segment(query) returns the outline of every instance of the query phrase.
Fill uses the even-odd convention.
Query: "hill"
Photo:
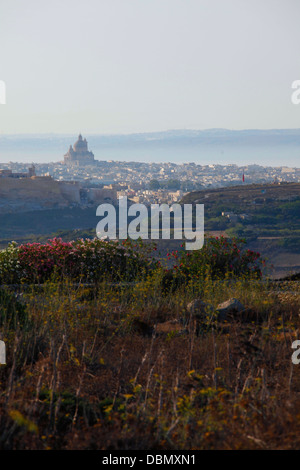
[[[300,183],[282,183],[280,184],[264,184],[242,185],[231,187],[198,191],[187,194],[180,202],[195,204],[204,204],[205,218],[205,231],[210,232],[219,232],[229,236],[238,236],[246,239],[250,249],[261,252],[274,265],[273,276],[280,276],[293,272],[300,271],[300,221],[299,217],[300,207]]]

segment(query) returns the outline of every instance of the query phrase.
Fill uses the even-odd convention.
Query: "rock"
[[[156,335],[157,334],[167,334],[171,333],[181,334],[187,331],[182,327],[182,324],[177,320],[175,319],[164,322],[160,323],[157,323],[155,330]]]
[[[232,298],[222,303],[217,306],[218,320],[222,321],[226,320],[230,317],[234,316],[246,310],[245,306],[238,300],[234,298]]]
[[[195,299],[187,305],[187,311],[190,316],[188,320],[189,328],[190,331],[194,331],[197,336],[201,330],[202,326],[206,323],[208,319],[210,320],[214,319],[214,315],[215,311],[212,305],[205,302],[200,299]]]
[[[231,298],[228,300],[218,305],[216,309],[212,308],[214,307],[198,298],[190,302],[187,306],[187,311],[190,315],[192,320],[197,322],[197,326],[200,321],[202,321],[208,318],[206,317],[216,318],[220,321],[228,320],[233,318],[242,313],[241,318],[244,320],[248,319],[249,313],[250,312],[240,301],[235,298]],[[213,315],[216,311],[216,316]]]
[[[195,318],[201,319],[205,318],[208,314],[212,314],[214,310],[212,306],[210,304],[206,303],[200,299],[194,299],[194,300],[190,302],[187,306],[187,310],[189,314],[193,316]]]

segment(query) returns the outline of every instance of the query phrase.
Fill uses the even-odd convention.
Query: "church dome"
[[[87,149],[87,143],[86,139],[83,141],[81,134],[79,134],[78,139],[75,143],[73,147],[74,149],[74,151],[86,151]]]
[[[88,151],[88,144],[86,139],[83,139],[81,134],[79,134],[77,141],[74,143],[73,148],[71,144],[70,147],[68,151],[64,156],[65,163],[68,164],[73,162],[77,162],[79,164],[90,164],[94,162],[94,154],[90,151]]]

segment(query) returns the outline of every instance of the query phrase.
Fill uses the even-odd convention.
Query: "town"
[[[240,166],[233,164],[222,165],[216,164],[203,165],[192,162],[180,164],[169,162],[163,163],[129,162],[125,161],[97,160],[92,152],[88,150],[88,143],[80,134],[77,141],[69,149],[62,160],[55,162],[44,163],[32,165],[18,162],[1,163],[0,177],[12,177],[16,178],[25,177],[47,177],[59,182],[71,182],[78,193],[73,202],[75,201],[100,203],[106,201],[116,201],[121,197],[126,196],[135,203],[151,204],[179,202],[186,193],[193,191],[232,186],[242,184],[255,184],[293,182],[300,182],[300,168],[292,168],[283,166],[275,167],[266,167],[255,164]]]

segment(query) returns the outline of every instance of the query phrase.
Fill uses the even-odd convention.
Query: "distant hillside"
[[[183,203],[205,203],[209,205],[213,202],[216,202],[225,199],[226,203],[230,203],[234,204],[238,201],[238,205],[242,207],[244,203],[246,206],[253,205],[264,202],[270,203],[271,202],[275,203],[279,201],[290,200],[299,196],[300,196],[300,183],[282,183],[278,184],[274,183],[268,184],[252,184],[250,185],[244,184],[228,187],[221,188],[205,189],[188,193],[182,200]]]
[[[273,277],[281,277],[300,270],[300,183],[242,185],[217,189],[207,189],[190,193],[182,199],[182,203],[204,204],[205,224],[205,232],[214,236],[224,235],[230,237],[234,236],[246,239],[248,248],[259,252],[265,257],[269,259],[269,265],[273,263],[272,273]],[[96,215],[96,205],[88,207],[68,207],[52,209],[27,210],[17,213],[0,214],[0,223],[1,231],[0,248],[5,247],[10,240],[21,242],[39,239],[44,240],[54,235],[61,235],[67,240],[79,237],[96,237],[96,227],[99,219]],[[174,249],[180,250],[181,240],[159,240],[158,245],[158,251],[164,255]],[[20,197],[17,202],[21,203],[24,198]],[[47,199],[46,187],[43,195]]]
[[[96,216],[96,205],[84,208],[78,207],[70,207],[53,209],[49,209],[26,211],[18,213],[14,213],[0,214],[0,245],[6,246],[8,241],[15,240],[29,240],[34,236],[45,235],[47,239],[51,235],[62,230],[81,230],[90,229],[94,231],[94,236],[96,236],[96,226],[99,220]]]
[[[277,276],[292,272],[300,271],[300,183],[295,183],[243,185],[218,189],[203,190],[189,193],[182,199],[182,203],[204,204],[205,222],[205,231],[222,233],[228,236],[234,236],[245,238],[250,248],[261,253],[269,258],[270,262],[274,264],[274,272]]]

